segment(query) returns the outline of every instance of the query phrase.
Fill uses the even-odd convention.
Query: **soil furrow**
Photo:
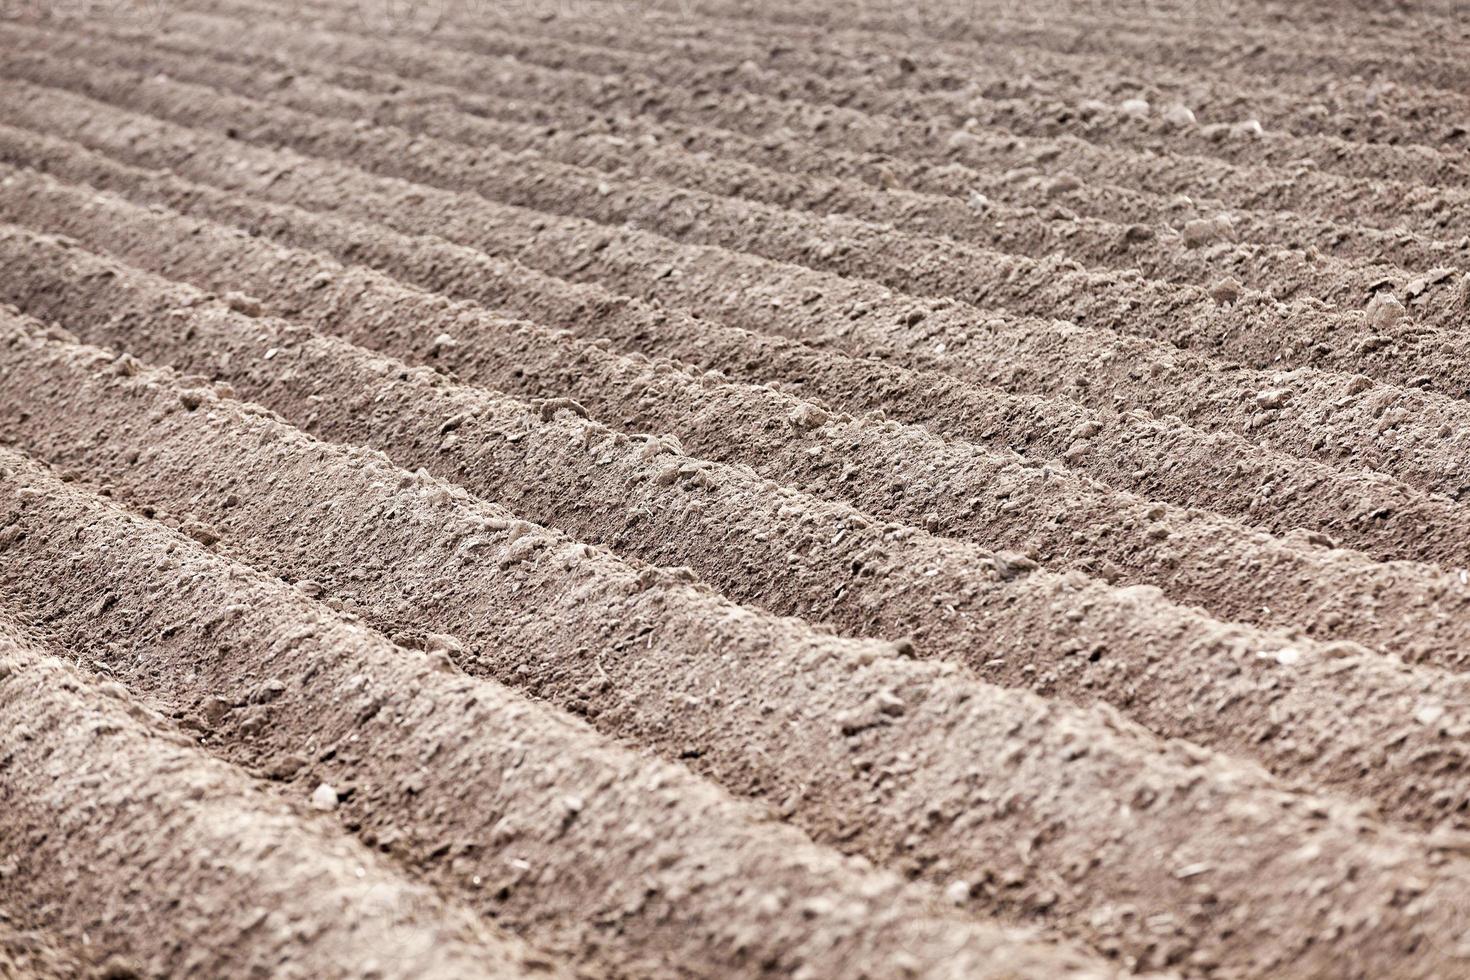
[[[1137,192],[1112,185],[1112,175],[1087,181],[1057,162],[1062,151],[1009,135],[989,138],[972,131],[941,160],[911,158],[908,147],[946,142],[954,133],[890,118],[879,120],[855,111],[729,90],[688,92],[610,77],[549,69],[504,58],[489,58],[339,33],[284,31],[267,24],[178,15],[173,22],[189,25],[190,36],[208,37],[224,47],[219,57],[254,64],[285,50],[347,85],[366,85],[382,94],[396,94],[399,84],[378,74],[384,68],[470,90],[483,90],[485,77],[494,77],[496,93],[681,119],[686,126],[722,125],[745,134],[775,166],[791,167],[816,153],[818,160],[802,164],[807,173],[856,176],[882,188],[901,187],[970,199],[972,193],[1050,210],[1066,204],[1124,223],[1154,223],[1160,214],[1178,214],[1180,225],[1193,217],[1210,218],[1229,210],[1238,239],[1309,244],[1333,254],[1392,261],[1420,271],[1470,260],[1470,236],[1451,244],[1401,230],[1394,232],[1276,212],[1243,211],[1212,200]],[[260,38],[256,55],[248,56],[234,50],[247,35]],[[479,112],[477,97],[460,90],[455,104]],[[828,157],[835,152],[844,156],[843,169],[834,169]],[[687,144],[693,134],[681,131],[680,141]],[[332,66],[336,63],[354,66],[350,72]]]
[[[283,201],[370,218],[406,232],[438,234],[495,253],[515,255],[556,273],[716,314],[734,326],[837,344],[856,354],[877,354],[905,364],[1036,394],[1063,394],[1099,409],[1145,407],[1159,415],[1177,415],[1202,428],[1234,430],[1263,445],[1343,466],[1368,466],[1428,490],[1459,494],[1464,488],[1463,445],[1470,437],[1465,403],[1427,392],[1375,385],[1368,379],[1309,371],[1267,372],[1236,369],[1166,345],[1070,324],[990,316],[955,300],[905,297],[873,282],[786,264],[718,246],[682,244],[624,226],[618,234],[571,219],[572,242],[548,215],[499,206],[482,196],[370,175],[334,162],[256,147],[100,104],[79,95],[17,83],[0,96],[16,119],[36,129],[60,131],[124,159]],[[882,234],[876,227],[848,223],[852,236],[799,227],[774,217],[752,231],[752,206],[680,190],[649,197],[656,185],[638,181],[610,182],[522,160],[509,171],[490,166],[488,151],[451,150],[452,162],[428,152],[425,141],[347,126],[343,133],[314,116],[284,124],[264,112],[260,125],[288,130],[280,138],[326,152],[363,155],[385,170],[418,174],[453,185],[504,184],[510,197],[606,220],[630,220],[687,238],[723,240],[744,247],[757,237],[763,249],[844,269],[849,255],[864,265],[882,265],[883,250],[865,251],[861,241]],[[181,117],[203,112],[193,96],[180,95],[169,103]],[[1401,318],[1382,330],[1418,340],[1413,318]],[[1370,353],[1375,365],[1392,361],[1405,347],[1390,343]],[[1032,264],[1037,282],[1053,282],[1053,262]],[[165,97],[151,85],[150,101]],[[752,284],[732,291],[732,281]]]
[[[554,17],[510,21],[517,29],[548,33],[580,43],[609,44],[656,54],[675,44],[688,53],[702,52],[777,69],[794,64],[823,77],[842,76],[879,88],[966,93],[988,99],[1048,97],[1075,111],[1048,121],[1058,129],[1086,122],[1075,109],[1106,115],[1127,99],[1144,97],[1159,114],[1176,104],[1188,108],[1206,123],[1193,125],[1147,126],[1109,127],[1096,134],[1105,139],[1124,139],[1137,149],[1153,138],[1235,162],[1285,166],[1310,157],[1330,171],[1356,177],[1399,177],[1420,183],[1465,176],[1465,162],[1445,147],[1469,115],[1470,100],[1447,91],[1338,78],[1330,90],[1318,78],[1301,87],[1279,77],[1264,81],[1258,73],[1214,72],[1204,76],[1151,63],[1146,73],[1127,55],[1048,51],[1014,46],[1002,31],[963,43],[919,45],[832,27],[793,31],[776,44],[758,42],[745,25],[713,26],[721,22],[665,18],[643,22],[607,17],[604,5],[587,4]],[[1252,139],[1222,138],[1230,124],[1262,119],[1266,130]],[[1369,142],[1340,133],[1395,136],[1394,142]],[[482,31],[493,26],[482,14],[475,26]],[[587,16],[591,9],[603,9],[602,16]],[[1016,124],[1036,124],[1024,115]],[[1407,121],[1408,127],[1395,131],[1393,125]],[[1404,138],[1428,141],[1405,145]]]
[[[889,189],[879,194],[855,178],[828,178],[822,170],[801,178],[745,161],[750,149],[737,144],[737,156],[715,161],[680,146],[693,134],[667,130],[647,118],[613,117],[572,106],[482,98],[478,107],[495,113],[494,119],[461,112],[443,104],[444,89],[394,78],[399,90],[390,97],[336,86],[295,67],[288,73],[220,62],[218,50],[200,46],[189,56],[161,52],[156,46],[126,45],[36,31],[16,34],[31,61],[68,56],[153,77],[162,69],[172,78],[275,102],[300,111],[354,119],[368,118],[412,132],[471,145],[494,142],[516,151],[534,150],[562,162],[615,173],[623,171],[700,190],[824,214],[843,214],[924,234],[950,237],[1034,258],[1060,252],[1088,264],[1116,269],[1135,268],[1148,276],[1212,287],[1230,277],[1247,289],[1266,291],[1279,302],[1307,296],[1354,309],[1380,288],[1406,285],[1417,276],[1391,265],[1357,263],[1295,249],[1235,242],[1204,248],[1188,245],[1182,232],[1166,224],[1134,225],[1078,217],[1052,202],[1043,213],[998,202]],[[1417,316],[1434,324],[1453,312],[1457,277],[1451,273],[1413,298]],[[735,134],[717,131],[702,136],[717,143],[742,143]]]
[[[1191,141],[1192,127],[1167,132],[1171,142],[1190,141],[1193,151],[1248,164],[1261,162],[1260,151],[1275,143],[1301,144],[1281,155],[1283,163],[1318,156],[1356,176],[1382,176],[1407,159],[1462,174],[1462,163],[1437,148],[1465,140],[1470,97],[1441,85],[1409,82],[1396,64],[1393,81],[1308,74],[1269,77],[1256,66],[1218,68],[1206,75],[1154,62],[1143,75],[1133,55],[1115,50],[1050,49],[1015,40],[1006,20],[988,17],[986,34],[961,40],[897,37],[833,22],[825,10],[817,23],[786,24],[778,42],[760,41],[750,22],[698,18],[682,5],[676,19],[641,6],[633,11],[611,5],[560,2],[512,10],[433,8],[438,17],[416,29],[410,16],[391,25],[377,23],[360,8],[325,2],[313,5],[319,18],[349,29],[387,36],[406,36],[459,49],[532,54],[547,42],[578,45],[588,70],[620,72],[620,54],[654,59],[673,50],[706,64],[755,71],[763,64],[798,76],[783,87],[824,98],[837,81],[835,102],[851,96],[852,90],[964,96],[962,115],[984,116],[988,104],[1015,91],[1026,97],[1045,92],[1061,110],[1057,125],[1087,120],[1100,94],[1119,89],[1118,99],[1152,95],[1188,105],[1223,123],[1218,130]],[[280,17],[271,3],[227,0],[196,4],[193,8],[255,19]],[[1270,140],[1220,138],[1240,123],[1265,119],[1272,131]],[[1034,129],[1036,118],[1019,114],[997,120]],[[1100,131],[1093,136],[1116,140],[1119,132]],[[1411,180],[1432,181],[1432,176],[1410,172]]]
[[[1085,47],[1110,52],[1106,44],[1098,44],[1097,31],[1128,31],[1134,43],[1150,39],[1191,40],[1191,54],[1218,56],[1209,66],[1224,69],[1247,50],[1257,57],[1265,52],[1252,50],[1262,42],[1340,43],[1367,29],[1374,31],[1373,53],[1388,51],[1417,55],[1451,55],[1455,38],[1470,35],[1454,15],[1436,3],[1417,5],[1413,12],[1350,6],[1333,10],[1333,18],[1323,18],[1321,5],[1251,4],[1247,5],[1182,3],[1176,6],[1151,0],[1099,3],[1068,1],[1044,4],[966,0],[915,4],[904,8],[875,5],[853,10],[854,18],[835,19],[829,6],[803,0],[772,10],[712,2],[689,3],[651,0],[634,8],[637,12],[667,16],[677,12],[683,22],[724,22],[750,31],[779,25],[782,30],[851,30],[873,35],[969,46],[996,35],[1014,45],[1066,52],[1079,48],[1075,35],[1087,35]],[[1278,61],[1274,66],[1284,83],[1299,71]],[[1204,24],[1231,28],[1233,32],[1210,35],[1199,30]],[[552,10],[582,11],[582,5],[550,6]],[[1426,32],[1425,25],[1442,28],[1445,33]],[[986,31],[975,29],[982,17]],[[937,33],[920,32],[926,26]],[[1058,33],[1042,34],[1047,27]]]
[[[71,938],[97,961],[98,975],[266,975],[286,977],[511,977],[555,975],[550,962],[529,952],[515,940],[481,927],[466,913],[444,905],[429,889],[403,881],[369,851],[253,784],[244,773],[207,755],[114,681],[98,681],[18,640],[16,629],[0,626],[0,726],[7,734],[0,762],[0,843],[4,847],[6,904],[33,925]],[[13,550],[26,520],[16,512],[45,507],[36,501],[48,491],[15,456],[0,455],[7,552]],[[19,574],[45,574],[12,558],[1,566],[11,581]]]
[[[0,725],[0,927],[0,977],[220,975],[732,978],[1433,978],[1458,976],[1470,958],[1470,82],[1470,30],[1448,0],[1389,10],[1362,0],[860,0],[529,0],[115,0],[22,4],[0,12]]]
[[[1302,87],[1344,93],[1360,91],[1368,80],[1386,76],[1403,85],[1438,89],[1441,101],[1468,90],[1466,71],[1452,42],[1441,44],[1438,56],[1425,56],[1426,43],[1436,35],[1420,24],[1407,42],[1409,57],[1397,57],[1390,46],[1380,43],[1376,24],[1372,54],[1356,61],[1341,57],[1353,44],[1294,44],[1284,35],[1279,21],[1252,31],[1253,18],[1229,18],[1217,36],[1202,30],[1196,18],[1199,6],[1169,34],[1155,18],[1152,6],[1133,18],[1122,18],[1111,5],[1097,16],[1077,18],[1074,10],[1052,11],[1044,16],[1014,6],[997,11],[994,4],[965,2],[953,4],[895,10],[878,6],[850,12],[841,18],[841,27],[908,37],[911,31],[929,41],[949,41],[966,49],[977,41],[1005,44],[1013,48],[1126,57],[1133,65],[1154,65],[1229,78],[1269,78],[1282,88]],[[751,10],[681,2],[670,11],[725,16],[750,26],[772,22],[816,30],[832,27],[832,11],[826,6],[796,4],[751,18]],[[1404,134],[1392,126],[1401,120],[1384,118],[1381,139],[1402,143]],[[1445,26],[1463,33],[1457,18]],[[1355,107],[1350,102],[1340,107],[1349,115]]]
[[[742,792],[766,798],[820,837],[943,881],[964,880],[974,903],[1066,926],[1109,951],[1164,964],[1188,958],[1194,968],[1356,970],[1415,951],[1414,969],[1433,974],[1446,954],[1423,953],[1426,935],[1458,935],[1456,904],[1436,896],[1463,886],[1459,860],[1432,866],[1426,853],[1439,845],[1374,824],[1353,807],[1285,793],[1259,770],[1177,742],[1159,748],[1145,732],[1102,708],[1076,710],[975,682],[951,667],[895,658],[886,644],[839,640],[735,607],[668,572],[636,569],[476,502],[444,484],[385,465],[375,454],[330,448],[204,388],[182,389],[132,361],[105,363],[83,349],[17,336],[5,373],[10,430],[40,453],[109,483],[114,495],[174,510],[188,530],[283,575],[305,578],[369,620],[401,629],[448,630],[455,659],[472,671],[509,675],[517,685],[584,712],[600,726],[682,758]],[[1389,900],[1407,873],[1427,888],[1406,908]],[[1415,742],[1430,732],[1406,703],[1405,737]],[[1348,929],[1354,941],[1341,945],[1313,941],[1324,928]],[[643,448],[615,437],[600,445],[644,457]],[[65,567],[73,547],[63,528],[55,562]],[[322,533],[307,541],[296,530],[308,514]],[[1457,725],[1458,707],[1433,719],[1446,732]],[[1434,741],[1434,764],[1444,765],[1451,742]],[[42,408],[59,395],[69,403],[66,414]],[[1121,900],[1137,906],[1137,920],[1117,913]],[[1373,659],[1350,661],[1338,684]],[[529,645],[542,651],[538,663],[522,656]],[[1300,861],[1302,846],[1313,846],[1314,862]]]
[[[419,466],[498,500],[524,517],[665,565],[688,565],[736,598],[831,623],[852,633],[911,637],[924,654],[963,662],[990,679],[1081,700],[1108,699],[1154,730],[1262,757],[1280,771],[1375,797],[1393,815],[1422,820],[1426,783],[1411,797],[1399,794],[1403,773],[1345,769],[1335,753],[1378,743],[1403,727],[1400,715],[1374,710],[1371,701],[1400,682],[1365,660],[1359,689],[1371,695],[1342,721],[1345,706],[1357,697],[1339,683],[1354,647],[1320,648],[1280,636],[1226,628],[1136,590],[1113,591],[1079,577],[1038,572],[1019,554],[994,554],[888,524],[880,534],[869,516],[775,487],[747,470],[674,455],[650,481],[639,472],[646,461],[585,450],[610,435],[598,424],[549,422],[566,399],[543,400],[539,411],[480,392],[431,383],[366,352],[327,340],[304,339],[283,325],[203,305],[206,297],[73,252],[71,274],[109,288],[87,290],[77,304],[105,311],[113,318],[98,326],[85,313],[47,308],[41,311],[81,330],[87,339],[132,350],[226,382],[324,436],[383,449],[404,466]],[[1236,683],[1201,686],[1199,673],[1241,678],[1248,690],[1281,673],[1271,649],[1289,649],[1317,662],[1293,667],[1295,691],[1243,696]],[[779,436],[774,447],[754,447],[779,464],[809,451],[806,441]],[[749,412],[750,398],[728,391],[703,407],[711,415]],[[1460,790],[1462,776],[1450,770],[1430,819],[1440,820]],[[1351,590],[1339,609],[1373,602],[1361,585],[1322,588],[1331,595]],[[1234,561],[1255,568],[1285,564],[1263,549]],[[1302,764],[1301,742],[1335,747],[1317,763]],[[1194,527],[1186,532],[1203,548],[1230,528]],[[891,455],[926,463],[921,444],[891,449]],[[1136,669],[1147,664],[1154,691],[1140,698]],[[996,651],[1047,649],[1056,654],[1012,659]],[[1293,718],[1293,735],[1283,742],[1274,733],[1283,714]],[[1190,657],[1171,663],[1157,653],[1170,647],[1190,649]],[[1228,712],[1200,712],[1200,702],[1236,702]],[[26,260],[6,252],[7,262],[29,279]],[[1377,599],[1395,587],[1378,574]],[[850,432],[824,433],[840,444],[850,444]],[[31,287],[44,296],[52,286],[32,278]],[[44,252],[46,243],[30,240],[21,247]],[[632,390],[647,390],[654,371]],[[506,445],[505,431],[522,437]]]
[[[200,279],[199,267],[213,267],[275,308],[358,343],[528,397],[577,399],[602,417],[675,435],[697,455],[740,465],[822,497],[993,548],[1018,549],[1051,566],[1077,567],[1122,584],[1157,584],[1176,600],[1203,605],[1225,618],[1310,631],[1314,636],[1366,642],[1414,661],[1461,667],[1470,595],[1461,576],[1417,564],[1378,565],[1351,553],[1323,551],[1330,541],[1301,534],[1284,542],[1208,514],[1157,504],[1098,485],[1063,469],[962,443],[945,443],[924,432],[848,416],[832,419],[823,407],[760,387],[734,385],[625,358],[528,324],[519,324],[300,256],[288,257],[267,247],[221,261],[210,239],[239,251],[239,239],[226,230],[187,223],[170,235],[137,209],[120,208],[87,222],[47,220],[46,212],[30,211],[42,227],[81,235],[90,247],[111,248],[160,272]],[[147,276],[129,274],[12,229],[0,241],[11,274],[1,297],[72,328],[104,331],[92,340],[129,349],[189,301]],[[99,204],[80,192],[56,201],[52,213],[85,214]],[[108,237],[109,226],[131,227],[138,239]],[[895,633],[922,626],[922,617],[904,617]],[[117,321],[126,309],[137,323],[125,328]],[[852,593],[859,612],[872,604]]]
[[[465,312],[362,269],[345,270],[335,262],[295,248],[319,250],[351,264],[365,263],[416,285],[571,331],[584,340],[610,339],[620,348],[700,365],[752,383],[774,382],[828,409],[886,412],[935,432],[1004,453],[1020,449],[1035,460],[1065,458],[1065,465],[1150,498],[1225,512],[1300,538],[1303,528],[1367,550],[1376,557],[1470,566],[1470,544],[1461,507],[1384,480],[1266,452],[1235,437],[1198,432],[1175,421],[1089,412],[1074,403],[1009,395],[932,372],[917,372],[743,331],[554,278],[435,238],[402,236],[385,229],[252,200],[169,177],[145,174],[92,156],[88,176],[151,202],[226,222],[226,227],[182,218],[24,172],[8,172],[0,186],[6,214],[222,294],[238,288],[288,316],[307,318],[328,332],[347,332],[359,343],[378,346],[370,326],[383,325],[385,339],[398,335],[382,311],[389,310],[429,330],[459,331]],[[742,412],[738,437],[726,440],[698,421],[698,394],[673,390],[629,397],[620,372],[566,376],[557,357],[614,365],[619,359],[522,323],[508,332],[540,339],[501,354],[504,342],[491,340],[504,325],[486,317],[484,355],[472,362],[457,356],[456,371],[534,398],[573,394],[608,418],[677,433],[699,454],[747,463],[789,481],[751,434],[764,428],[760,418]],[[999,542],[1007,518],[1029,515],[1027,508],[995,508],[982,524],[967,524],[955,503],[970,496],[942,490],[903,512],[908,520]],[[775,402],[768,422],[780,422],[800,406]],[[276,244],[237,235],[231,224]],[[394,349],[401,356],[422,356],[411,346]],[[1025,529],[1011,543],[1031,547]],[[77,147],[69,154],[79,163],[87,153]]]
[[[403,640],[428,652],[403,650],[306,597],[320,587],[300,580],[295,588],[223,560],[153,522],[141,522],[9,458],[6,525],[25,566],[3,565],[9,590],[49,621],[49,629],[165,703],[228,754],[309,797],[323,782],[337,790],[342,820],[370,844],[504,923],[579,957],[593,975],[653,976],[826,974],[952,976],[1098,976],[1107,972],[1066,948],[1037,945],[1025,934],[961,920],[897,878],[835,855],[676,767],[610,745],[582,724],[487,681],[466,678],[444,653],[451,638],[420,632]],[[124,654],[146,638],[152,657],[142,661]],[[25,498],[25,487],[45,490],[43,501]]]
[[[1069,137],[1059,140],[1035,139],[1042,145],[1053,144],[1062,149],[1062,158],[1075,172],[1090,179],[1120,179],[1120,166],[1131,168],[1146,189],[1222,197],[1231,206],[1297,210],[1330,218],[1390,228],[1406,227],[1430,235],[1460,238],[1470,231],[1470,189],[1378,180],[1370,184],[1303,167],[1283,171],[1261,166],[1237,166],[1215,158],[1177,151],[1144,155],[1125,147],[1113,147]],[[789,100],[795,91],[806,104],[837,107],[885,120],[913,119],[943,125],[955,132],[1014,139],[1022,135],[984,121],[969,100],[877,90],[869,83],[847,84],[808,73],[768,73],[755,66],[709,65],[707,59],[683,58],[674,50],[656,56],[604,47],[561,44],[552,39],[537,39],[457,30],[432,34],[424,40],[432,47],[528,62],[598,76],[614,75],[629,81],[640,79],[663,88],[695,91],[732,88]],[[952,148],[929,138],[907,150],[948,156]],[[325,18],[332,26],[351,27],[354,15],[339,8]],[[962,155],[972,148],[960,145]]]
[[[475,40],[475,51],[521,55],[552,44],[577,46],[583,57],[617,59],[608,49],[656,59],[674,53],[717,74],[769,72],[771,85],[806,97],[899,116],[956,114],[1030,136],[1051,137],[1069,133],[1095,143],[1137,150],[1154,148],[1220,158],[1238,166],[1293,167],[1308,158],[1329,172],[1353,178],[1398,179],[1423,185],[1465,178],[1465,161],[1441,149],[1449,131],[1470,119],[1470,99],[1455,93],[1412,86],[1349,82],[1324,101],[1319,85],[1263,87],[1259,76],[1211,75],[1207,79],[1161,68],[1140,79],[1137,64],[1126,56],[1103,57],[1018,48],[992,37],[979,46],[934,45],[917,52],[911,43],[886,43],[878,36],[817,29],[798,30],[774,44],[739,28],[721,29],[718,22],[633,16],[596,3],[475,13],[469,19],[451,7],[435,30]],[[1395,134],[1409,144],[1362,141],[1322,133],[1324,113],[1337,133],[1360,131],[1369,115],[1410,122]],[[1147,126],[1117,107],[1122,101],[1142,97],[1155,109]],[[1160,115],[1171,104],[1192,108],[1191,116],[1173,125]],[[1268,131],[1257,133],[1241,124],[1263,119]],[[218,10],[241,9],[234,3],[204,5]],[[599,70],[617,72],[619,63],[609,59]],[[1194,111],[1206,120],[1196,125]]]

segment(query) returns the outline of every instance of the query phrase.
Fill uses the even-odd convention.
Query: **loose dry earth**
[[[5,9],[0,44],[0,976],[603,977],[1452,977],[1470,975],[1470,38],[1451,3],[1406,8],[1229,0],[737,4],[731,0],[152,1]]]

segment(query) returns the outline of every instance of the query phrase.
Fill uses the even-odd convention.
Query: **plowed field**
[[[1470,35],[1456,5],[1200,0],[736,3],[732,0],[127,0],[34,4],[0,4],[0,976],[1055,978],[1461,978],[1470,972]]]

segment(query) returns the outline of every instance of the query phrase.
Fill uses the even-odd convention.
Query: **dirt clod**
[[[1386,330],[1391,328],[1406,316],[1407,311],[1401,301],[1390,292],[1380,291],[1374,295],[1365,308],[1365,312],[1368,324],[1373,328],[1379,330]]]

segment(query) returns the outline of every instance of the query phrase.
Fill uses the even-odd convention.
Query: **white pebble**
[[[1428,726],[1436,723],[1445,715],[1445,710],[1442,706],[1435,704],[1425,704],[1417,710],[1414,717],[1418,723]]]
[[[971,897],[971,887],[968,882],[961,880],[955,880],[946,887],[944,893],[946,900],[957,906],[965,904]]]
[[[1164,120],[1170,124],[1179,127],[1193,126],[1197,120],[1194,112],[1183,104],[1177,103],[1168,108],[1163,114]]]
[[[321,783],[313,792],[310,799],[311,808],[322,811],[330,811],[337,808],[339,801],[338,795],[333,787],[325,783]]]
[[[1140,98],[1130,98],[1119,104],[1119,111],[1133,118],[1146,118],[1150,111],[1150,105],[1147,100]]]

